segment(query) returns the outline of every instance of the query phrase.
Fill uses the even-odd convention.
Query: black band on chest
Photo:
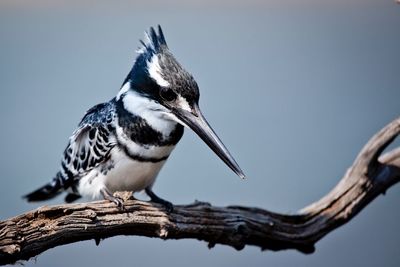
[[[154,157],[146,157],[133,153],[124,145],[118,142],[119,147],[122,148],[123,148],[124,153],[130,158],[133,160],[141,162],[145,162],[156,163],[164,161],[168,159],[169,155],[162,157],[158,158]]]

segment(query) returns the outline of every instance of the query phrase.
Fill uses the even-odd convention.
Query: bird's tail
[[[24,198],[29,202],[42,201],[47,200],[53,198],[59,194],[63,191],[63,186],[59,177],[59,175],[55,176],[50,182],[36,190],[22,197]]]

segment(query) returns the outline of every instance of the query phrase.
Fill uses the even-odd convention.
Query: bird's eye
[[[172,89],[168,88],[161,88],[159,93],[162,99],[166,100],[167,101],[171,101],[175,100],[177,96],[175,92]]]

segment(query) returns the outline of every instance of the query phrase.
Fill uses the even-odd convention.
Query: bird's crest
[[[148,53],[153,54],[158,53],[163,48],[167,48],[167,44],[161,27],[162,26],[158,25],[158,34],[157,31],[152,27],[150,27],[149,31],[145,31],[145,38],[144,40],[140,40],[141,44],[141,45],[137,51],[140,54]]]

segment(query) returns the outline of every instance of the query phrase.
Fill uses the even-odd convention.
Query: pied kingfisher
[[[65,202],[71,202],[83,196],[97,198],[101,197],[114,202],[123,209],[123,201],[112,194],[117,191],[130,191],[135,192],[144,190],[152,201],[163,204],[169,212],[173,207],[171,203],[157,196],[152,190],[157,175],[169,156],[171,152],[182,136],[184,126],[190,128],[241,178],[246,177],[240,168],[203,116],[198,106],[199,96],[198,86],[193,77],[179,64],[170,51],[166,43],[161,27],[158,25],[158,33],[151,27],[146,34],[145,41],[141,41],[141,46],[133,66],[116,97],[107,102],[99,104],[88,110],[72,135],[64,152],[60,170],[48,184],[25,196],[28,201],[40,201],[49,199],[54,197],[63,191],[69,192],[65,198]]]

